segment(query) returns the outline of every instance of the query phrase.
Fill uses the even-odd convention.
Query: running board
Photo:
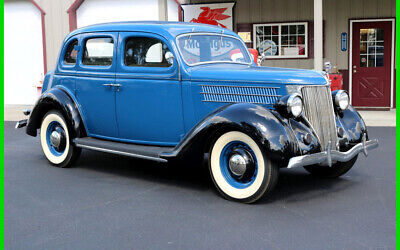
[[[91,137],[75,138],[74,143],[76,147],[87,149],[99,151],[108,153],[121,155],[155,161],[162,162],[167,162],[167,160],[160,157],[160,154],[172,151],[175,147],[164,147],[134,144],[103,140]]]

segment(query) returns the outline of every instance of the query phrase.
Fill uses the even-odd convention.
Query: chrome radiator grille
[[[304,113],[306,117],[313,127],[320,141],[322,148],[322,150],[326,150],[329,141],[331,141],[331,149],[336,149],[337,137],[336,124],[334,114],[332,98],[329,86],[306,86],[301,89],[304,103]]]
[[[279,99],[280,95],[276,94],[279,87],[272,87],[250,86],[239,86],[217,85],[201,85],[201,94],[204,102],[210,102],[233,103],[243,103],[266,104],[273,104]]]

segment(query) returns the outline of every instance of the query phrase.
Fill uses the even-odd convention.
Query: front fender
[[[70,95],[64,90],[56,87],[44,92],[36,103],[32,111],[27,124],[26,133],[32,136],[37,136],[37,129],[39,129],[41,125],[42,120],[45,114],[49,111],[53,109],[58,110],[63,115],[66,120],[67,125],[72,134],[72,138],[83,136],[87,133],[86,132],[78,107]]]
[[[363,134],[365,133],[367,137],[366,138],[368,141],[368,134],[366,125],[364,121],[358,112],[351,106],[349,106],[347,110],[341,111],[336,111],[336,116],[337,126],[339,126],[343,128],[345,132],[344,136],[347,140],[350,146],[361,142]]]
[[[237,104],[230,104],[222,107],[211,113],[197,124],[183,139],[175,148],[172,152],[162,154],[161,157],[166,158],[182,158],[189,155],[208,152],[213,142],[221,135],[226,132],[234,130],[240,131],[250,136],[256,141],[271,160],[276,161],[286,160],[288,156],[296,155],[299,150],[297,141],[295,136],[289,127],[271,111],[261,106],[247,103],[239,103]]]

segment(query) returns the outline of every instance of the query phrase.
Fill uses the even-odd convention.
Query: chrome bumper
[[[27,126],[28,120],[29,119],[25,119],[18,121],[15,126],[15,129],[17,129]],[[30,115],[31,111],[30,109],[24,109],[23,112],[24,115],[26,116]]]
[[[18,129],[26,126],[27,124],[27,119],[23,119],[25,120],[21,120],[16,123],[15,128],[16,129]]]
[[[347,152],[341,152],[330,149],[330,145],[328,145],[327,150],[323,152],[307,155],[294,157],[289,160],[288,168],[291,168],[304,166],[318,164],[325,164],[331,167],[333,162],[339,161],[340,162],[347,162],[353,158],[361,152],[363,152],[366,157],[368,154],[368,150],[378,148],[378,140],[377,139],[366,141],[366,137],[364,134],[362,142],[357,144]]]

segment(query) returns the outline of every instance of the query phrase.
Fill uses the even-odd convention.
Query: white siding
[[[92,24],[109,22],[122,21],[134,21],[155,20],[159,20],[158,4],[158,0],[115,0],[111,1],[107,0],[85,0],[82,4],[77,11],[77,24],[78,28],[80,27],[87,26]]]
[[[342,52],[340,46],[340,38],[342,32],[349,32],[349,19],[362,18],[380,18],[395,17],[396,0],[323,0],[325,41],[324,46],[324,61],[330,61],[333,65],[337,64],[339,69],[348,69],[348,52]],[[234,10],[235,15],[234,26],[239,23],[287,22],[296,21],[313,21],[313,0],[250,0],[246,1],[238,0]],[[267,60],[263,65],[282,67],[307,68],[313,68],[313,59],[287,59],[285,60]],[[197,3],[216,2],[212,0],[188,0],[184,3]],[[232,0],[221,0],[218,2],[232,2]]]
[[[168,19],[168,21],[179,21],[179,13],[178,9],[179,7],[177,3],[173,0],[167,0]]]
[[[60,47],[64,38],[69,32],[69,20],[67,11],[74,1],[75,0],[35,0],[42,9],[46,12],[45,19],[46,41],[47,65],[47,70],[53,70],[55,67],[57,58],[59,53]]]
[[[43,76],[44,69],[43,58],[42,30],[41,13],[33,4],[27,1],[16,1],[12,2],[5,2],[4,7],[4,69],[5,73],[4,78],[4,92],[5,104],[33,104],[38,96],[36,88]]]
[[[344,52],[341,51],[340,42],[341,37],[340,36],[342,32],[347,32],[349,35],[349,19],[380,18],[395,17],[395,0],[334,0],[336,1],[324,0],[324,17],[326,24],[325,29],[326,33],[325,52],[325,61],[330,61],[334,64],[337,64],[339,69],[348,69],[348,51]]]

